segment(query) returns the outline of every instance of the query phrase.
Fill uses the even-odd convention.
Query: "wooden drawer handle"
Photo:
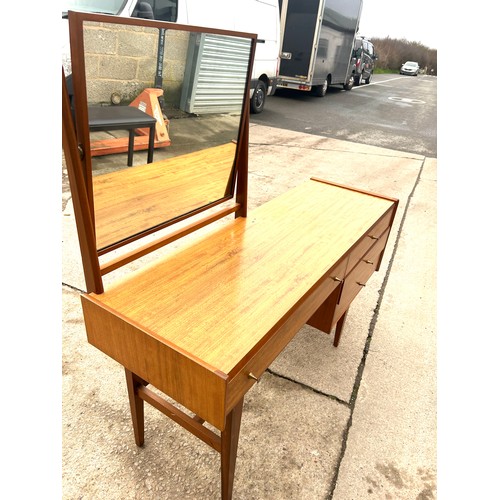
[[[378,240],[379,238],[380,237],[371,236],[373,235],[368,235],[369,238],[374,240]]]
[[[362,283],[361,283],[357,281],[358,282],[356,282],[359,286],[364,287],[367,285]]]
[[[329,277],[332,279],[337,282],[341,282],[343,281],[342,279],[337,277],[337,276],[333,277]]]
[[[249,378],[254,380],[258,382],[259,382],[259,378],[257,378],[254,374],[250,372],[248,375]]]
[[[363,261],[368,264],[372,265],[375,263],[372,261],[364,259]]]

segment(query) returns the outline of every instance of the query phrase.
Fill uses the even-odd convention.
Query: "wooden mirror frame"
[[[249,99],[250,79],[255,51],[256,35],[240,32],[198,27],[157,21],[78,12],[69,12],[70,36],[74,92],[72,104],[70,102],[64,71],[62,75],[62,129],[63,147],[73,201],[87,292],[103,293],[102,276],[123,266],[157,249],[232,213],[237,217],[246,217],[247,210],[248,159],[249,111]],[[93,201],[92,172],[86,88],[85,83],[85,67],[83,59],[83,25],[84,21],[112,23],[153,28],[243,37],[251,40],[249,61],[234,163],[235,190],[232,196],[221,199],[146,230],[115,245],[112,249],[123,247],[148,235],[177,224],[182,226],[156,239],[122,254],[104,264],[99,261],[99,256],[103,254],[97,247]],[[232,202],[228,207],[220,208],[201,218],[191,219],[226,201]]]

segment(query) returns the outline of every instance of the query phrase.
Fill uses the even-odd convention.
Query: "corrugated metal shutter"
[[[180,104],[182,110],[191,113],[200,114],[241,112],[242,103],[244,94],[251,41],[248,39],[202,33],[191,33],[188,50],[186,69]]]

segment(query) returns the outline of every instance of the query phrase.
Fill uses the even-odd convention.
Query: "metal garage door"
[[[242,102],[245,88],[249,55],[251,43],[249,39],[202,33],[191,33],[187,56],[186,72],[181,97],[180,106],[183,111],[196,114],[223,113],[241,112]]]

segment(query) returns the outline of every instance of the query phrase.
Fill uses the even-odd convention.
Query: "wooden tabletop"
[[[174,253],[118,281],[102,294],[91,294],[93,298],[130,321],[155,334],[180,350],[223,373],[229,374],[273,327],[352,246],[393,204],[391,200],[316,181],[310,180],[296,188],[250,212],[248,218],[237,218]]]

